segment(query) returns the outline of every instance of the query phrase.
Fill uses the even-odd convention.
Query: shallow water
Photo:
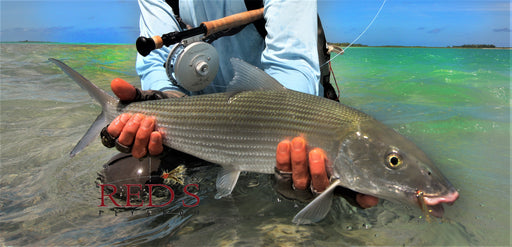
[[[111,207],[100,208],[100,189],[95,185],[96,173],[115,152],[104,148],[98,140],[73,159],[67,155],[101,110],[90,97],[55,66],[47,61],[50,56],[62,60],[107,91],[111,79],[120,77],[138,86],[138,78],[134,70],[135,49],[131,46],[70,45],[52,44],[1,44],[0,77],[1,133],[0,202],[0,243],[8,245],[164,245],[285,245],[314,245],[322,246],[345,245],[510,245],[510,50],[387,48],[352,48],[332,62],[342,93],[342,101],[366,112],[394,128],[418,144],[432,159],[460,192],[460,198],[452,207],[445,207],[445,218],[428,223],[419,209],[382,201],[374,208],[362,210],[353,207],[338,197],[326,219],[312,226],[295,226],[290,221],[303,205],[280,199],[270,186],[268,175],[243,174],[230,198],[214,200],[216,168],[201,168],[186,178],[186,184],[199,184],[200,206],[188,208],[181,203],[193,204],[193,200],[176,187],[176,195],[171,204],[163,209],[115,210]]]

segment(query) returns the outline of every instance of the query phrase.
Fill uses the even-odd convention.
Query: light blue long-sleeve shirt
[[[235,35],[220,38],[212,43],[219,55],[219,70],[213,82],[201,92],[187,92],[171,83],[163,66],[172,47],[166,47],[153,51],[147,57],[137,56],[136,69],[140,77],[143,90],[178,90],[188,94],[224,92],[234,74],[230,61],[233,57],[239,58],[264,70],[287,88],[315,95],[323,95],[323,89],[319,82],[320,75],[317,48],[317,0],[264,0],[264,16],[266,23],[267,36],[263,39],[254,26],[250,25]],[[214,20],[230,15],[247,11],[244,0],[180,0],[180,16],[184,22],[194,27],[199,26],[201,22]],[[140,36],[150,37],[180,30],[171,8],[164,0],[138,0],[141,12],[140,23]]]

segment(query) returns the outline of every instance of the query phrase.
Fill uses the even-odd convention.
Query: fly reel
[[[181,42],[173,47],[169,55],[165,64],[165,69],[168,77],[173,84],[192,92],[200,91],[209,85],[215,77],[219,68],[219,58],[216,49],[210,44],[200,41],[195,42]]]

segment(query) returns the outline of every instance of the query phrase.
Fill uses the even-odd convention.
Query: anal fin
[[[215,199],[219,199],[226,196],[230,194],[234,188],[237,182],[240,172],[239,170],[229,169],[223,168],[219,173],[217,177],[216,186],[217,190],[217,194],[215,195]]]

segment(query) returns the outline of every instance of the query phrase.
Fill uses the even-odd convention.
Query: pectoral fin
[[[219,173],[217,179],[216,186],[217,190],[217,194],[215,195],[215,199],[219,199],[226,196],[230,194],[234,188],[237,182],[240,172],[239,170],[235,170],[223,168]]]
[[[320,221],[326,216],[330,209],[332,204],[333,192],[336,186],[340,184],[340,180],[336,180],[335,182],[331,184],[328,188],[317,197],[298,213],[294,218],[292,222],[298,224],[309,224]]]

